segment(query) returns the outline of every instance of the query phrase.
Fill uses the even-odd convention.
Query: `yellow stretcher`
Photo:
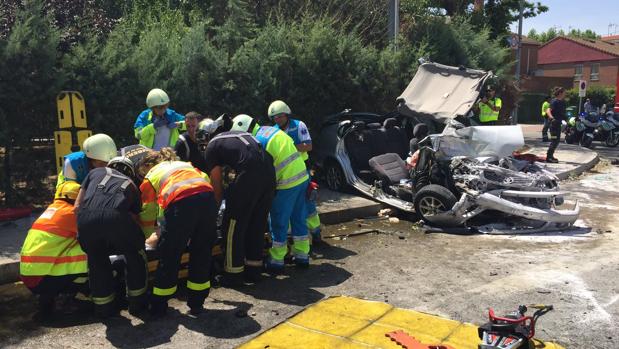
[[[385,303],[364,300],[343,296],[326,299],[311,306],[289,319],[239,347],[240,349],[323,348],[376,348],[395,349],[403,348],[386,337],[386,333],[402,330],[424,344],[437,346],[439,345],[450,346],[456,349],[477,349],[479,342],[477,326],[411,310],[397,308]],[[534,340],[535,348],[554,349],[564,349],[556,343]]]

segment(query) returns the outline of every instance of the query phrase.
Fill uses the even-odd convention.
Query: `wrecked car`
[[[564,203],[565,193],[560,191],[557,177],[534,163],[513,158],[512,153],[525,144],[520,126],[465,126],[456,120],[466,120],[489,73],[427,63],[422,66],[399,100],[398,117],[384,117],[382,123],[351,118],[346,118],[338,123],[334,157],[323,156],[322,162],[332,171],[338,172],[347,185],[378,201],[406,212],[416,212],[425,222],[437,227],[474,227],[478,232],[493,233],[514,233],[547,231],[567,228],[575,222],[579,213],[578,202],[572,209],[558,210]],[[431,134],[423,139],[411,141],[411,117],[418,121],[425,116],[427,123],[438,122],[446,125],[441,133]],[[412,146],[417,149],[408,163],[404,162]],[[431,86],[435,91],[431,94],[424,94],[424,86]],[[434,101],[418,100],[419,96],[423,96]],[[326,172],[327,185],[331,173]]]

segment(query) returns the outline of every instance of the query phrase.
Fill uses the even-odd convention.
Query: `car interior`
[[[412,199],[412,193],[409,185],[401,185],[402,180],[409,181],[409,171],[406,167],[405,160],[409,153],[410,148],[408,132],[399,126],[400,124],[396,118],[386,118],[383,123],[366,123],[362,121],[355,121],[350,131],[346,136],[344,140],[352,167],[359,178],[369,184],[373,184],[375,180],[380,180],[384,191],[404,199]]]

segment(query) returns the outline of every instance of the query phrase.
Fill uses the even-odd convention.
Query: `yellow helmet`
[[[81,187],[77,182],[73,181],[66,181],[60,185],[56,191],[54,199],[67,199],[75,201],[76,200]]]
[[[269,107],[268,110],[268,116],[271,120],[274,116],[281,114],[287,114],[287,115],[291,114],[291,110],[288,105],[284,102],[280,100],[275,100],[277,101],[272,102]]]

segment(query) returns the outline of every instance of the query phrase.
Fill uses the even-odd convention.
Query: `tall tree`
[[[49,19],[44,16],[44,9],[42,0],[27,0],[23,9],[17,12],[15,23],[8,38],[0,41],[0,123],[2,127],[0,134],[0,143],[4,148],[5,152],[4,165],[4,180],[5,202],[10,203],[13,198],[11,194],[13,189],[11,179],[11,154],[14,146],[24,146],[29,147],[29,139],[34,136],[48,136],[54,119],[44,116],[49,115],[54,115],[53,110],[55,96],[63,79],[57,69],[59,36],[57,32],[50,24]]]

